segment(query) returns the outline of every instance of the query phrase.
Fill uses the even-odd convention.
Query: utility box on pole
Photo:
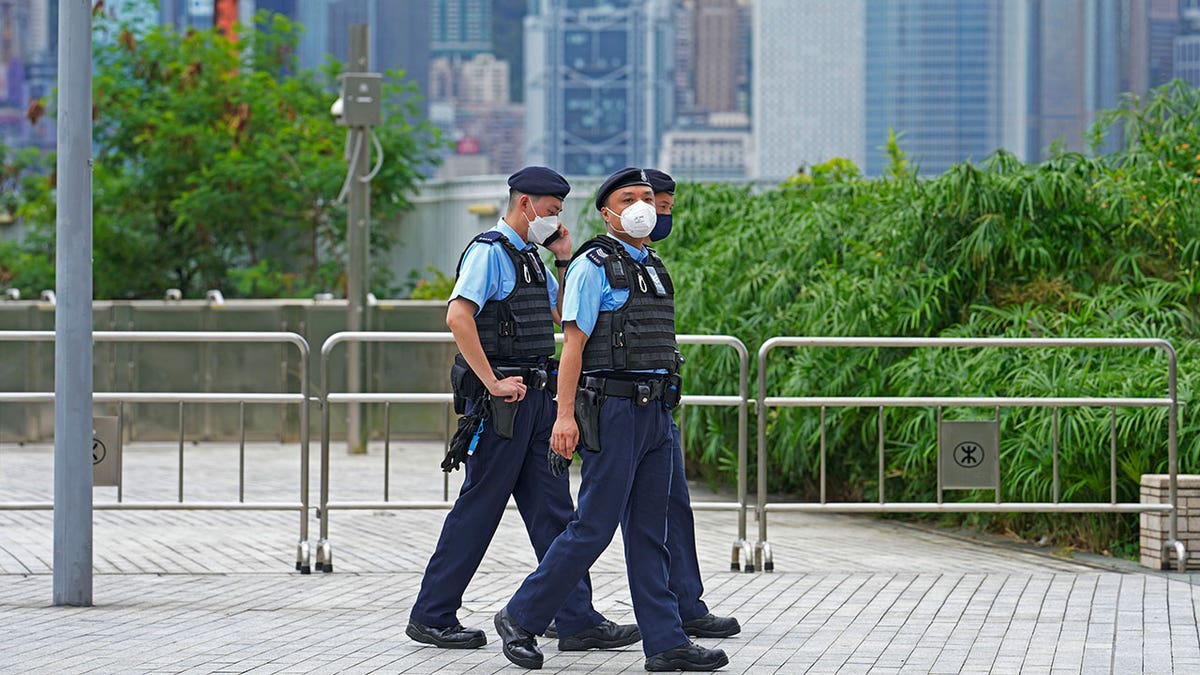
[[[355,73],[341,74],[341,96],[343,103],[343,113],[336,123],[350,127],[364,127],[379,126],[382,122],[382,75],[378,73]]]

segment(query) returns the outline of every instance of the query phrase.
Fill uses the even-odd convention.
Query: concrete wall
[[[284,344],[200,344],[144,344],[98,343],[95,349],[95,391],[180,392],[299,392],[301,364],[295,347]],[[132,331],[286,331],[298,333],[308,341],[311,351],[308,375],[311,396],[318,396],[320,347],[329,335],[345,328],[345,301],[241,300],[215,305],[202,301],[99,301],[94,304],[95,330]],[[448,392],[447,373],[455,351],[453,345],[379,344],[363,348],[366,391]],[[54,343],[0,342],[0,391],[53,392]],[[382,301],[368,310],[366,329],[382,331],[446,331],[444,303],[436,301]],[[53,404],[4,404],[0,406],[0,442],[49,441],[53,435]],[[183,408],[186,440],[238,440],[238,404],[189,404]],[[130,440],[162,440],[178,438],[179,416],[178,404],[126,404],[125,434]],[[247,439],[253,440],[298,438],[298,407],[262,404],[246,406]],[[443,405],[391,406],[391,431],[396,436],[441,436],[447,423]],[[34,301],[0,301],[0,330],[54,330],[54,306]],[[346,366],[344,346],[331,354],[330,380],[333,391],[344,389]],[[383,431],[382,406],[371,406],[364,415],[375,437]],[[345,411],[334,409],[331,421],[335,434],[344,429]],[[116,404],[97,404],[95,414],[117,414]],[[319,406],[310,409],[314,435],[319,429]]]

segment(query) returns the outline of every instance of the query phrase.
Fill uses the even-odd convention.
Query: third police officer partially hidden
[[[467,473],[457,500],[445,520],[437,547],[425,571],[406,631],[410,639],[443,648],[479,648],[487,642],[482,630],[461,626],[457,616],[464,592],[481,561],[503,515],[510,496],[514,498],[539,560],[574,515],[567,476],[552,474],[546,459],[554,416],[554,321],[558,318],[559,283],[544,267],[534,244],[546,245],[564,265],[571,249],[570,236],[557,218],[570,187],[563,177],[546,167],[527,167],[510,177],[508,209],[496,227],[476,237],[463,254],[446,316],[460,352],[451,375],[457,401],[470,422],[462,426],[442,467],[449,470],[465,462]],[[562,602],[555,606],[560,651],[620,647],[638,641],[638,628],[610,623],[591,607],[591,588],[586,576],[576,576],[570,585],[555,589]]]
[[[540,668],[544,659],[533,636],[542,633],[562,603],[562,589],[574,587],[606,547],[619,523],[622,528],[629,586],[649,671],[714,670],[729,663],[724,651],[693,645],[682,626],[677,599],[668,587],[668,553],[665,545],[668,497],[672,468],[671,408],[679,402],[678,354],[675,338],[672,282],[662,261],[645,244],[656,222],[652,188],[643,170],[630,167],[610,176],[597,192],[596,203],[609,232],[581,246],[567,272],[563,300],[564,347],[558,375],[559,402],[550,448],[561,457],[570,458],[579,443],[583,457],[577,516],[551,546],[537,567],[494,620],[507,659],[525,668]]]

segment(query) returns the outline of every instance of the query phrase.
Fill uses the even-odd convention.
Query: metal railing
[[[333,392],[329,390],[329,356],[338,344],[349,343],[454,343],[453,334],[444,332],[369,332],[340,332],[330,336],[322,346],[320,363],[321,437],[319,537],[315,550],[315,569],[332,573],[332,547],[329,537],[329,514],[330,510],[449,509],[453,504],[448,492],[448,475],[444,475],[442,501],[390,500],[388,477],[390,470],[390,425],[385,426],[383,501],[333,501],[330,496],[330,408],[333,403],[383,403],[385,420],[390,420],[388,406],[395,404],[445,404],[448,416],[452,405],[452,394],[423,392],[367,393]],[[739,356],[739,393],[735,396],[683,396],[682,406],[737,406],[739,411],[738,470],[737,502],[692,502],[693,510],[725,510],[738,512],[738,538],[732,546],[731,569],[740,569],[740,559],[744,559],[747,571],[754,571],[752,557],[753,549],[747,538],[748,428],[749,354],[744,344],[734,337],[681,335],[677,337],[678,344],[726,346],[733,348]],[[449,417],[447,417],[447,443],[449,438]],[[561,334],[555,338],[561,342]]]
[[[758,352],[758,396],[756,402],[758,445],[757,501],[756,512],[759,522],[759,541],[755,550],[756,561],[766,571],[774,570],[773,558],[767,534],[767,513],[778,512],[901,513],[945,512],[976,512],[999,513],[1027,512],[1120,513],[1161,512],[1169,513],[1168,555],[1173,549],[1180,571],[1186,562],[1186,549],[1178,537],[1177,361],[1175,350],[1169,342],[1160,339],[1080,338],[969,338],[777,337],[766,340]],[[1168,390],[1166,398],[1041,397],[768,397],[767,392],[767,356],[772,350],[782,347],[918,348],[923,347],[988,348],[1135,348],[1164,350],[1168,361]],[[1003,502],[997,481],[995,503],[943,502],[943,477],[939,461],[936,502],[887,502],[884,487],[884,461],[885,435],[883,410],[888,407],[937,407],[939,423],[943,407],[994,407],[998,421],[1000,408],[1025,407],[1053,407],[1053,500],[1049,502]],[[778,407],[820,408],[820,501],[816,503],[767,503],[767,463],[766,411]],[[1168,504],[1118,503],[1117,498],[1116,426],[1115,419],[1117,407],[1160,407],[1168,410],[1168,465],[1169,477]],[[877,502],[830,502],[826,500],[826,409],[833,407],[879,407],[878,451],[879,495]],[[1111,500],[1107,503],[1061,502],[1059,486],[1058,409],[1064,407],[1105,407],[1113,410],[1110,438]]]
[[[292,344],[300,353],[300,391],[295,393],[181,392],[94,392],[93,402],[118,404],[118,418],[124,420],[124,404],[178,404],[179,418],[177,489],[177,501],[124,501],[122,480],[118,480],[116,502],[99,502],[92,505],[95,510],[190,510],[295,511],[300,515],[299,539],[296,551],[296,569],[305,574],[311,573],[311,550],[308,539],[309,483],[308,363],[309,346],[302,336],[288,332],[237,332],[97,331],[92,333],[94,342],[119,343],[239,343]],[[241,422],[239,452],[238,501],[184,501],[184,463],[185,459],[184,406],[188,403],[239,403]],[[245,440],[244,409],[246,404],[295,404],[299,406],[300,464],[299,502],[245,502]],[[53,342],[56,334],[52,331],[0,331],[0,342]],[[0,403],[53,403],[55,396],[54,392],[0,392]],[[0,502],[0,510],[53,510],[53,502]],[[122,469],[119,458],[117,470],[119,477]]]

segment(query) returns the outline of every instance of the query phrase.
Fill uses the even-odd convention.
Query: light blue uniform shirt
[[[450,300],[460,297],[474,302],[477,307],[475,314],[479,313],[486,302],[502,300],[513,291],[516,281],[516,271],[501,243],[472,242],[464,256]],[[533,248],[537,245],[526,243],[502,218],[492,230],[502,233],[518,250]],[[555,275],[547,269],[545,273],[551,309],[558,305],[558,283]]]
[[[586,335],[591,336],[601,311],[613,311],[622,307],[628,300],[630,291],[626,289],[612,289],[603,266],[598,266],[588,260],[586,255],[580,255],[569,265],[564,281],[564,292],[562,317],[564,325],[567,321],[574,321],[577,327]],[[644,263],[648,258],[648,253],[614,237],[607,235],[622,246],[638,263]],[[632,371],[643,372],[666,373],[665,368],[651,371]]]

